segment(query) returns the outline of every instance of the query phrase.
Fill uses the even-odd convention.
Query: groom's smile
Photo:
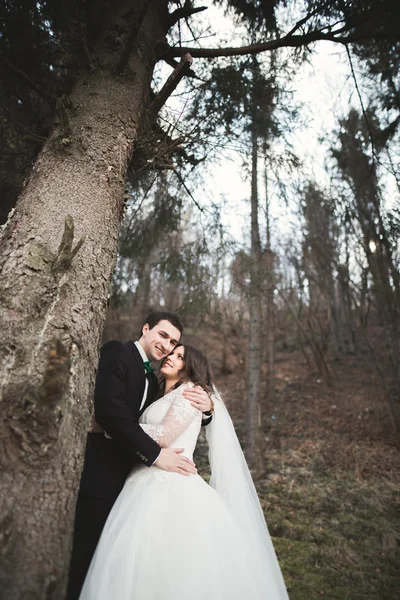
[[[168,352],[169,351],[164,348],[159,346],[155,346],[156,350],[157,350],[161,357],[165,356]]]

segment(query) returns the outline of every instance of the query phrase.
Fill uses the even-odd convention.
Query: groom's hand
[[[211,400],[206,391],[199,387],[188,387],[183,392],[183,396],[189,401],[190,401],[192,406],[202,412],[206,412],[211,411],[213,405]]]
[[[160,453],[154,464],[161,469],[166,471],[178,473],[182,475],[188,476],[191,474],[196,474],[197,470],[194,463],[186,457],[181,455],[184,449],[182,448],[163,448]]]
[[[89,432],[92,433],[104,433],[104,429],[96,422],[94,416],[92,416],[91,419],[89,428]]]

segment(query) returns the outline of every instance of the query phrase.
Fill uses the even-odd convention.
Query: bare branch
[[[193,60],[189,53],[184,53],[180,61],[160,91],[151,103],[147,113],[150,122],[154,120],[162,107],[173,92],[181,80],[187,73],[193,61]]]
[[[169,154],[174,154],[179,156],[185,161],[189,163],[194,166],[198,165],[206,159],[206,157],[196,158],[193,154],[191,155],[187,154],[186,150],[180,145],[184,143],[188,136],[184,134],[177,138],[172,138],[161,126],[156,123],[153,127],[153,129],[160,138],[164,140],[166,147],[166,152]]]
[[[133,220],[136,218],[137,214],[141,211],[142,207],[150,192],[157,178],[157,174],[153,180],[152,180],[145,193],[142,197],[140,201],[139,205],[135,211],[133,212],[127,227],[127,230],[130,231]]]
[[[198,210],[204,214],[206,211],[198,202],[194,197],[192,193],[188,187],[187,186],[181,174],[175,169],[173,169],[173,171],[176,176],[185,190],[188,194],[198,209]]]
[[[22,172],[26,169],[32,165],[33,159],[32,159],[25,163],[15,171],[7,175],[1,180],[0,181],[0,185],[4,183],[9,179]]]
[[[366,123],[369,135],[372,150],[373,160],[377,160],[377,155],[371,127],[367,112],[364,105],[354,68],[352,57],[349,49],[347,45],[345,46],[348,59],[353,80],[356,91],[360,104],[363,116]]]
[[[295,25],[285,37],[287,37],[291,36],[303,25],[313,16],[318,13],[321,9],[321,7],[319,6],[309,13],[302,19],[295,24]]]
[[[87,36],[87,32],[86,27],[84,23],[80,23],[81,39],[82,46],[85,54],[87,58],[90,71],[93,72],[95,71],[95,67],[94,65],[92,56],[90,51],[89,48]]]
[[[2,117],[14,125],[21,130],[28,136],[43,143],[45,142],[47,138],[46,138],[28,130],[5,114],[4,113],[0,113],[1,118]],[[1,106],[4,108],[2,104]]]
[[[70,139],[72,134],[69,120],[68,115],[66,108],[66,103],[68,106],[68,99],[64,96],[60,96],[56,102],[56,118],[55,122],[59,123],[61,137],[66,140]]]
[[[168,57],[178,57],[185,53],[189,53],[194,58],[211,58],[257,54],[263,52],[277,49],[283,47],[301,47],[317,41],[329,41],[346,45],[349,43],[359,42],[366,40],[383,38],[387,39],[387,34],[377,32],[371,36],[371,32],[356,32],[343,36],[337,35],[337,32],[324,33],[323,31],[317,30],[300,35],[289,35],[266,42],[241,47],[215,48],[171,47],[167,45],[159,46],[159,57],[164,60]],[[347,29],[344,26],[340,31],[344,33]]]
[[[70,266],[73,259],[83,244],[87,236],[82,236],[82,237],[73,249],[74,229],[74,222],[72,216],[67,215],[65,219],[64,230],[62,238],[57,255],[54,260],[52,267],[54,273],[66,271]]]
[[[166,63],[173,67],[174,69],[178,67],[179,63],[178,61],[177,61],[173,58],[168,57],[164,59]],[[195,72],[191,69],[189,69],[186,74],[187,77],[197,79],[200,81],[204,81],[199,77],[197,76]]]
[[[40,96],[44,98],[45,97],[40,88],[30,77],[19,68],[9,61],[5,56],[0,54],[0,64],[8,70],[16,75]]]
[[[190,6],[191,4],[190,2],[186,1],[183,7],[176,10],[170,14],[169,23],[169,27],[171,27],[177,23],[180,19],[187,18],[194,14],[205,11],[208,7],[204,6],[195,8]]]

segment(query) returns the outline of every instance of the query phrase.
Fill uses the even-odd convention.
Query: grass
[[[312,600],[316,598],[363,600],[394,600],[400,598],[400,553],[399,549],[400,535],[399,510],[400,486],[389,481],[379,480],[364,482],[349,478],[348,473],[336,473],[332,476],[310,472],[308,481],[304,481],[304,468],[299,481],[293,468],[289,473],[276,473],[257,485],[261,502],[265,511],[269,528],[279,559],[291,600]]]
[[[316,443],[302,443],[295,451],[292,444],[279,449],[269,448],[265,450],[265,464],[269,473],[256,480],[256,485],[291,600],[311,600],[322,598],[333,600],[399,600],[400,594],[400,482],[387,465],[379,476],[375,465],[372,471],[360,476],[358,468],[342,468],[340,461],[335,464],[328,452],[324,454]],[[195,458],[200,473],[208,480],[207,449],[205,439],[201,436]],[[336,458],[342,458],[345,446],[336,450]],[[390,453],[382,451],[382,456],[391,457]],[[376,459],[377,454],[372,446],[371,451]]]

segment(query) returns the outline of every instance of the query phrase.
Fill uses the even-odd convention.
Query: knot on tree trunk
[[[70,266],[73,259],[85,241],[85,235],[81,238],[73,249],[74,229],[74,222],[72,216],[67,215],[65,221],[64,231],[57,255],[53,263],[52,268],[54,273],[61,273],[67,270]]]

